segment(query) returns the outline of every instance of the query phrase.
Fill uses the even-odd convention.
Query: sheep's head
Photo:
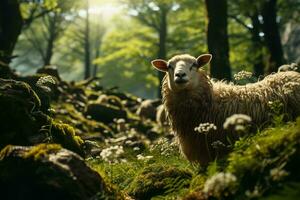
[[[187,54],[182,54],[184,55],[179,55],[175,56],[168,61],[162,60],[163,59],[158,59],[154,60],[151,62],[153,67],[160,71],[165,72],[167,73],[168,77],[168,81],[169,87],[171,90],[180,91],[186,89],[191,89],[196,87],[199,83],[199,74],[198,69],[209,63],[213,55],[209,54],[203,54],[196,58]]]

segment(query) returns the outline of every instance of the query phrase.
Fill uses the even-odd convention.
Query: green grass
[[[123,156],[128,162],[111,164],[103,161],[99,158],[89,160],[89,164],[102,175],[107,177],[108,180],[122,191],[138,199],[171,199],[177,197],[188,198],[195,194],[200,196],[200,192],[203,188],[207,179],[216,174],[222,171],[231,173],[237,177],[237,188],[230,197],[232,199],[249,199],[251,196],[256,195],[264,199],[270,199],[274,191],[280,191],[275,199],[289,191],[294,191],[291,195],[291,199],[299,193],[295,189],[295,184],[298,188],[300,174],[296,166],[300,165],[300,118],[295,122],[290,122],[284,125],[269,128],[257,133],[256,135],[245,137],[236,142],[232,153],[227,156],[224,160],[218,160],[212,163],[206,168],[191,164],[180,154],[178,149],[174,148],[170,143],[162,143],[146,149],[143,153],[144,156],[153,156],[148,160],[138,160],[136,157],[137,153],[131,150],[126,150]],[[276,172],[284,172],[282,177],[271,174],[272,170]],[[289,183],[293,183],[290,187]],[[224,196],[224,199],[229,198]]]

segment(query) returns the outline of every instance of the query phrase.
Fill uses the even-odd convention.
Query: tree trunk
[[[89,10],[89,0],[85,0],[87,1],[86,6],[86,15],[85,24],[84,43],[84,51],[85,53],[84,58],[85,62],[84,79],[88,79],[89,78],[91,73],[90,70],[91,66],[90,61],[91,58],[90,53],[90,33]]]
[[[98,64],[94,64],[93,69],[93,77],[96,77],[97,75],[98,68]],[[100,43],[98,47],[98,49],[96,46],[95,53],[95,58],[98,58],[100,55]]]
[[[283,64],[284,62],[283,52],[282,47],[279,30],[278,24],[276,20],[277,16],[277,0],[266,0],[264,4],[262,10],[263,24],[263,28],[264,36],[270,55],[268,63],[268,71],[269,73],[277,71],[279,66]]]
[[[257,12],[250,16],[253,28],[251,30],[252,49],[252,52],[254,52],[254,67],[253,65],[254,75],[257,77],[264,75],[264,71],[263,52],[263,42],[259,34],[261,29],[261,25],[258,17],[259,17]]]
[[[47,45],[45,57],[44,62],[44,66],[50,65],[51,64],[51,60],[53,56],[53,53],[54,43],[57,37],[57,29],[58,27],[56,25],[58,19],[56,15],[58,14],[56,12],[53,17],[49,16],[49,26],[48,31],[49,29],[49,38],[47,40]]]
[[[0,61],[4,62],[8,64],[11,62],[12,54],[19,35],[20,35],[23,23],[22,17],[20,11],[19,5],[19,1],[17,0],[1,0],[0,5]]]
[[[209,51],[213,56],[210,67],[210,73],[212,77],[219,79],[231,80],[231,70],[229,60],[229,45],[227,29],[227,0],[205,0],[206,6],[208,23],[207,26],[207,42]]]
[[[159,43],[158,58],[161,59],[166,59],[166,49],[167,31],[167,14],[168,10],[163,7],[161,7],[161,13],[159,29]],[[158,75],[160,86],[158,89],[158,97],[160,98],[162,97],[161,92],[161,85],[163,78],[165,74],[165,73],[158,71]]]

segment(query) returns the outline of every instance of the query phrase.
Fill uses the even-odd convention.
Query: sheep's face
[[[179,55],[175,56],[168,61],[169,62],[159,59],[152,61],[152,63],[153,67],[160,71],[166,72],[168,76],[168,84],[170,89],[174,91],[178,91],[195,88],[199,84],[199,80],[198,75],[199,77],[198,69],[203,66],[210,62],[210,61],[212,57],[210,54],[206,54],[202,55],[197,58],[195,58],[192,56],[186,54],[182,55]]]

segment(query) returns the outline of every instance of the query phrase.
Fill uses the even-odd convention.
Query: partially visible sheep
[[[236,139],[233,132],[224,133],[223,126],[224,121],[230,116],[234,114],[244,114],[252,117],[252,123],[258,127],[266,122],[270,120],[270,108],[267,102],[274,101],[281,101],[284,111],[294,117],[300,115],[300,74],[292,71],[276,73],[268,76],[263,80],[259,82],[240,86],[230,84],[220,81],[214,82],[210,80],[203,70],[199,68],[209,63],[212,57],[210,54],[201,55],[197,59],[189,55],[186,54],[173,57],[168,62],[160,59],[152,61],[152,65],[157,69],[166,73],[163,80],[162,93],[164,106],[172,128],[178,139],[182,151],[189,161],[205,164],[212,160],[216,157],[218,152],[210,145],[219,141],[225,144],[227,143],[227,138]],[[201,133],[196,132],[194,128],[201,124],[215,124],[209,132]]]
[[[156,118],[156,107],[162,102],[159,100],[151,100],[147,99],[149,100],[144,100],[139,107],[136,112],[136,114],[140,116],[142,118],[150,119],[154,121]]]

